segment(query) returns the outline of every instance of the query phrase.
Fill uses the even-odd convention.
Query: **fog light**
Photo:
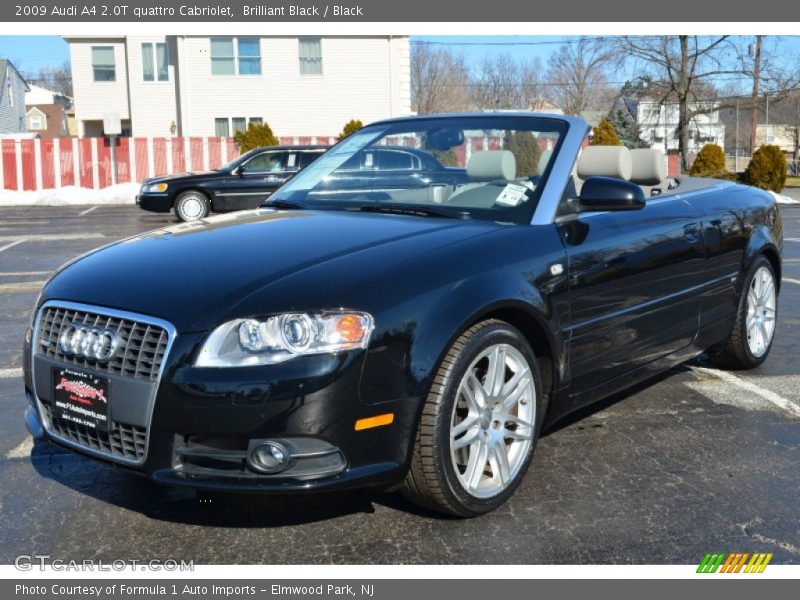
[[[247,459],[248,465],[254,470],[265,473],[277,473],[287,468],[290,461],[290,455],[286,448],[275,442],[259,442],[252,446],[248,454]]]

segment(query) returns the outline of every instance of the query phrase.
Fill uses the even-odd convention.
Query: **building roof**
[[[605,111],[592,110],[588,110],[580,113],[580,115],[589,125],[593,127],[599,124],[599,122],[605,118],[609,114]]]
[[[25,79],[19,72],[10,60],[6,59],[0,58],[0,89],[4,88],[6,84],[6,75],[9,68],[13,69],[23,83],[25,87],[26,91],[30,91],[30,87]]]

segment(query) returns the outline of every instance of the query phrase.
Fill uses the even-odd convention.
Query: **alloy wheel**
[[[460,382],[452,412],[450,430],[450,450],[452,463],[460,483],[469,494],[481,498],[490,498],[502,492],[514,481],[524,464],[533,442],[536,410],[536,396],[533,375],[529,364],[521,352],[509,344],[495,344],[485,349],[473,360]]]
[[[773,275],[767,267],[762,266],[757,269],[753,277],[748,291],[747,300],[746,330],[749,350],[755,357],[759,358],[765,354],[769,347],[774,334],[776,313],[776,290]]]

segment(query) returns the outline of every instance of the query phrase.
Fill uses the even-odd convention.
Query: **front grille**
[[[157,381],[168,343],[168,332],[163,328],[155,325],[84,311],[51,306],[46,308],[41,318],[36,347],[39,354],[70,365],[89,367],[94,370],[144,380]],[[66,355],[61,352],[58,342],[62,329],[74,322],[114,330],[119,340],[119,345],[114,355],[107,362],[97,362],[83,357]]]
[[[53,433],[60,437],[87,448],[116,457],[141,462],[145,455],[147,430],[142,427],[111,421],[108,432],[99,431],[59,418],[54,418],[51,407],[44,403],[40,403]]]

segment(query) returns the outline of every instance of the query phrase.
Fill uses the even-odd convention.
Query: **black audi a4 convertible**
[[[719,368],[752,369],[765,360],[773,342],[781,270],[782,224],[774,199],[765,192],[725,181],[666,176],[664,156],[658,151],[584,145],[588,128],[582,119],[551,115],[497,113],[402,118],[373,123],[339,143],[280,188],[262,208],[175,225],[111,244],[63,266],[43,288],[26,341],[24,365],[28,428],[36,437],[143,474],[165,484],[278,493],[372,486],[399,490],[424,507],[466,517],[491,511],[512,495],[530,466],[539,433],[562,416],[706,351]],[[384,180],[379,169],[355,185],[342,168],[371,149],[406,147],[430,156],[450,175]]]

